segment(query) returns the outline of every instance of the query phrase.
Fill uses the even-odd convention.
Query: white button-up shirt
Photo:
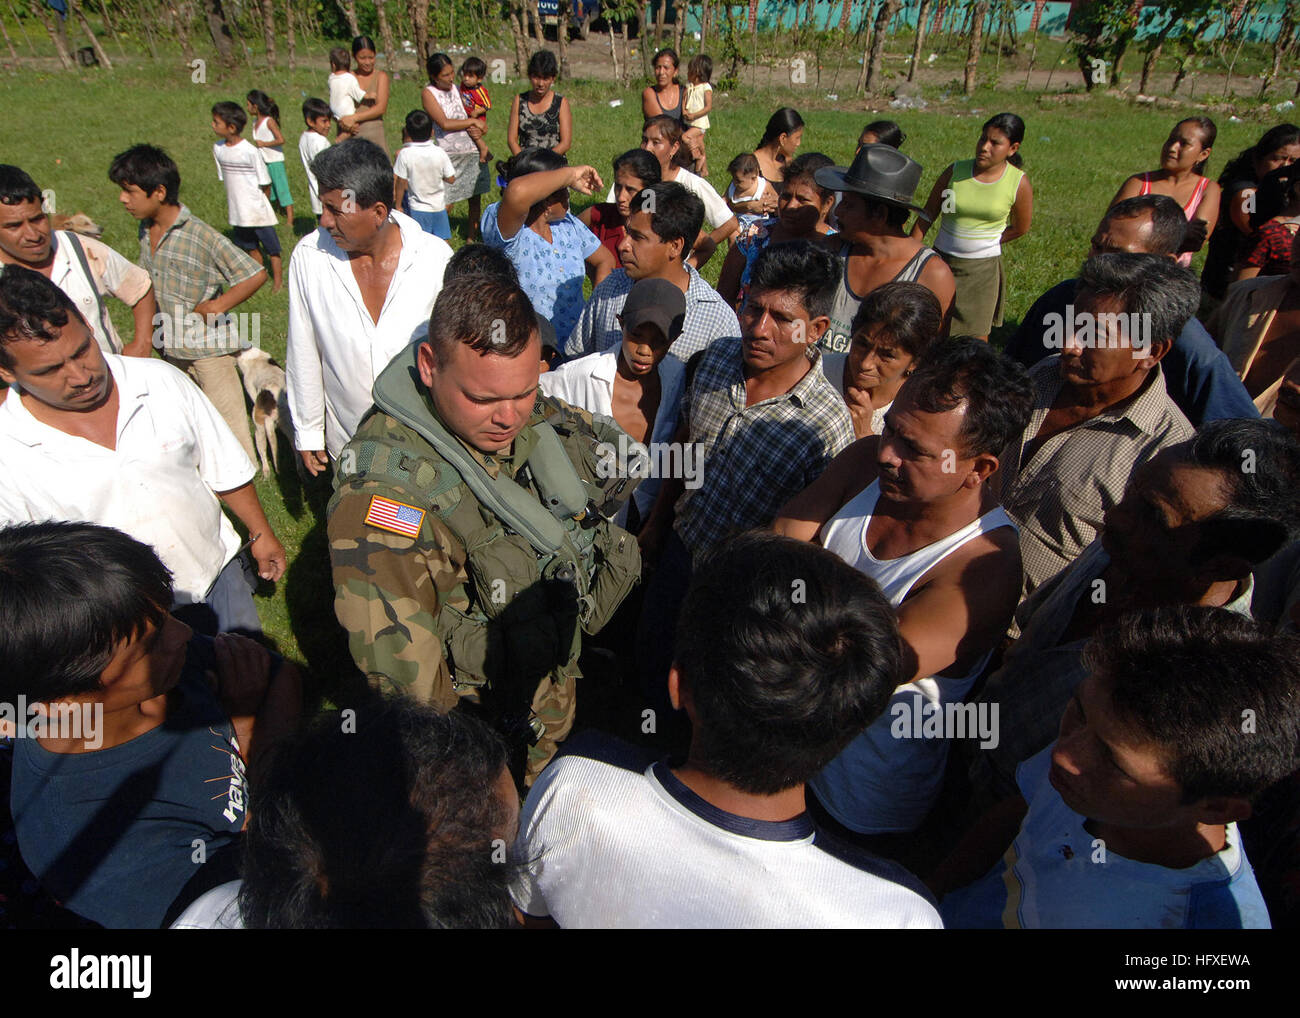
[[[402,247],[398,264],[383,303],[378,322],[372,320],[352,270],[350,260],[323,228],[302,240],[294,250],[289,267],[289,319],[286,372],[289,405],[295,428],[295,446],[301,450],[326,450],[336,459],[371,405],[374,380],[394,357],[425,331],[452,249],[442,240],[424,232],[412,219],[396,211],[390,215],[401,231]]]
[[[6,479],[0,486],[0,524],[47,520],[84,521],[114,527],[151,546],[172,574],[177,605],[203,601],[209,588],[240,547],[238,534],[223,513],[216,493],[234,490],[251,480],[255,469],[232,432],[202,392],[185,374],[162,361],[108,355],[104,357],[113,375],[119,398],[115,450],[64,432],[35,419],[23,403],[17,387],[11,387],[0,411],[0,463],[4,463]]]
[[[107,353],[120,353],[123,345],[108,315],[101,313],[101,301],[97,294],[111,294],[132,307],[150,291],[152,284],[147,272],[101,242],[85,236],[72,239],[63,231],[55,231],[53,236],[54,254],[50,279],[75,302],[100,347]],[[94,278],[88,278],[71,246],[75,241],[80,243]]]

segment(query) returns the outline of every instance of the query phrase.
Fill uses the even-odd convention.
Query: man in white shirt
[[[393,209],[393,173],[387,157],[379,147],[363,139],[350,139],[323,152],[313,160],[323,209],[320,228],[297,245],[291,258],[289,272],[290,303],[286,369],[289,404],[295,427],[295,443],[310,474],[319,474],[341,451],[372,404],[371,386],[390,360],[425,330],[452,249],[443,241],[423,232],[413,220]]]
[[[45,275],[73,299],[103,351],[147,358],[151,354],[156,302],[149,274],[98,240],[52,229],[43,207],[42,192],[29,175],[16,166],[0,165],[0,265],[20,265]],[[134,340],[125,346],[114,328],[102,298],[109,293],[131,307],[134,321]]]
[[[177,606],[207,605],[186,617],[208,631],[260,631],[250,585],[239,560],[240,538],[221,511],[219,497],[249,530],[251,551],[262,579],[277,580],[286,568],[285,551],[269,526],[252,483],[254,467],[221,417],[197,388],[170,364],[103,354],[71,299],[41,275],[17,266],[0,275],[0,378],[11,386],[0,411],[0,457],[9,478],[0,491],[0,522],[83,520],[117,528],[151,545],[172,574]]]
[[[690,750],[682,766],[633,761],[634,749],[609,743],[585,750],[574,744],[544,772],[526,799],[515,852],[522,869],[514,892],[516,905],[528,916],[568,927],[656,927],[679,928],[823,927],[940,928],[938,912],[919,882],[902,868],[833,840],[817,829],[805,809],[804,783],[883,710],[903,666],[893,612],[874,583],[824,549],[756,531],[722,545],[697,574],[683,607],[669,689],[674,707],[684,708],[692,723]]]

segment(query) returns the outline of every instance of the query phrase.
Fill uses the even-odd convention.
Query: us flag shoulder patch
[[[413,538],[418,536],[425,514],[423,510],[377,495],[372,498],[363,523]]]

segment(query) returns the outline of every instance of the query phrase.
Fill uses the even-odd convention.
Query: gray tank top
[[[839,280],[830,316],[830,325],[819,341],[819,345],[825,352],[844,353],[848,351],[851,339],[851,324],[865,295],[859,295],[853,292],[847,280],[847,265],[851,244],[846,242],[841,248],[838,255],[841,267]],[[923,246],[891,281],[916,282],[925,265],[937,254],[932,248]]]

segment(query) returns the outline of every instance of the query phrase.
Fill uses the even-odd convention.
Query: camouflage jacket
[[[339,458],[328,518],[336,613],[347,633],[353,658],[376,686],[405,691],[446,711],[485,685],[518,703],[547,673],[575,675],[582,630],[596,632],[636,582],[641,564],[635,539],[603,518],[591,530],[595,551],[574,584],[561,569],[559,578],[530,544],[486,510],[454,469],[415,428],[376,407],[368,414]],[[540,393],[531,418],[506,455],[487,456],[465,445],[465,449],[490,477],[502,472],[537,496],[537,486],[525,466],[537,443],[536,424],[560,414],[570,426],[555,428],[566,436],[566,451],[584,485],[595,491],[616,487],[595,470],[599,438],[612,439],[611,424]],[[376,384],[398,394],[402,413],[411,420],[438,419],[431,403],[399,356]]]

